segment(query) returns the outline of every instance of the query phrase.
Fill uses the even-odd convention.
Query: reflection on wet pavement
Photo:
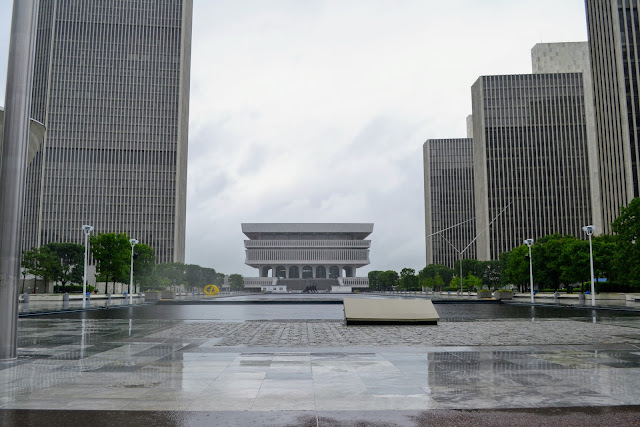
[[[0,364],[0,404],[2,408],[207,411],[340,410],[403,410],[640,405],[640,334],[637,317],[612,317],[594,324],[579,315],[532,320],[527,318],[442,322],[439,326],[348,327],[332,319],[223,322],[138,318],[148,307],[168,308],[159,306],[128,308],[130,319],[58,319],[54,318],[22,319],[19,326],[19,358],[16,362]],[[196,310],[199,306],[180,306],[186,310]],[[101,312],[85,312],[87,318]]]

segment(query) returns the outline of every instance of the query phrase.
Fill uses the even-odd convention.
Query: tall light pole
[[[534,241],[533,239],[527,239],[523,242],[528,246],[529,254],[529,260],[530,282],[531,302],[533,305],[534,301],[534,293],[533,284],[532,263],[532,255],[531,246],[533,245]]]
[[[500,211],[483,230],[478,233],[464,249],[458,250],[456,246],[446,239],[442,233],[446,231],[462,225],[475,219],[475,217],[431,234],[425,237],[429,238],[436,235],[439,235],[458,253],[460,261],[460,277],[461,293],[462,291],[462,256],[471,246],[478,238],[481,235],[488,229],[499,216],[511,206],[513,202],[511,202]]]
[[[137,243],[139,243],[139,241],[135,239],[130,239],[129,241],[131,245],[131,266],[130,275],[129,296],[129,304],[133,304],[132,300],[133,280],[133,274],[134,248]]]
[[[460,293],[462,297],[463,288],[462,267],[462,258],[463,252],[458,250],[457,247],[446,238],[445,238],[443,234],[440,234],[440,236],[444,241],[450,245],[459,256],[460,276]]]
[[[591,284],[591,292],[592,306],[596,305],[595,301],[594,268],[593,258],[592,243],[592,236],[594,232],[595,228],[593,225],[588,225],[583,227],[582,226],[582,230],[586,232],[589,238],[590,254],[590,262]]]
[[[88,253],[88,239],[90,234],[94,229],[94,227],[90,225],[83,225],[82,227],[85,237],[85,250],[84,265],[83,284],[82,303],[82,307],[85,308],[86,306],[86,291],[87,275]]]
[[[463,289],[463,284],[462,265],[462,252],[459,253],[460,275],[460,294],[462,297]]]

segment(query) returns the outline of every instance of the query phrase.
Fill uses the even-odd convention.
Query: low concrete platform
[[[436,325],[440,318],[431,300],[421,299],[394,299],[350,298],[343,301],[344,306],[345,320],[347,325],[382,324],[419,324]]]

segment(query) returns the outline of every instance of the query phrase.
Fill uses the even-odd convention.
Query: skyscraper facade
[[[452,268],[460,253],[464,250],[463,259],[476,258],[475,235],[474,181],[473,164],[473,141],[470,137],[458,139],[431,139],[426,141],[423,146],[425,217],[426,263],[447,265]]]
[[[113,0],[40,0],[33,90],[32,117],[46,125],[47,133],[43,146],[28,169],[23,248],[27,249],[54,241],[82,242],[81,225],[92,224],[98,233],[113,232],[126,233],[155,249],[158,262],[184,261],[186,197],[186,181],[191,42],[192,0],[119,1]]]
[[[483,76],[478,79],[472,88],[476,230],[487,230],[478,236],[477,245],[478,260],[498,259],[500,254],[522,244],[524,239],[541,237],[555,233],[582,236],[581,227],[591,223],[593,217],[588,158],[588,144],[582,73]]]
[[[593,82],[596,127],[600,173],[604,231],[611,232],[610,224],[618,216],[620,207],[627,205],[632,198],[640,196],[640,91],[638,42],[640,37],[640,2],[636,0],[586,0],[586,11]]]
[[[538,43],[532,49],[532,69],[534,74],[565,73],[582,73],[583,85],[588,162],[592,209],[592,221],[587,225],[595,225],[596,234],[601,234],[605,228],[603,221],[603,215],[599,156],[595,123],[595,116],[592,77],[589,54],[589,47],[588,42],[560,42],[558,43]]]

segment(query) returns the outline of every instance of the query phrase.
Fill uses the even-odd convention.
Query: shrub
[[[82,293],[83,289],[83,285],[68,285],[64,287],[64,292],[73,293]],[[63,292],[62,286],[58,285],[54,285],[54,293],[58,293]],[[95,288],[96,287],[88,285],[86,286],[87,292],[93,292]]]
[[[632,291],[632,287],[629,285],[618,284],[610,282],[595,282],[595,290],[598,294],[598,292],[628,292]],[[591,290],[591,286],[590,282],[584,282],[579,289],[583,292],[589,291]]]

